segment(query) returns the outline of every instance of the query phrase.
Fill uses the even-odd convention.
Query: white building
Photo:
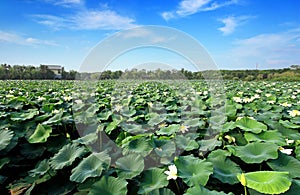
[[[62,79],[62,77],[63,67],[59,65],[46,65],[48,69],[54,72],[55,76],[54,80],[55,79]]]

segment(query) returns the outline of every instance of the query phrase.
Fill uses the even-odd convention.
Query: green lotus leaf
[[[160,157],[172,157],[173,153],[174,154],[176,150],[176,146],[173,140],[154,140],[154,144],[155,146],[154,150],[156,154]]]
[[[175,141],[178,148],[186,151],[189,151],[199,148],[199,147],[198,143],[194,140],[190,138],[183,135],[179,135],[177,136],[176,137],[176,141]]]
[[[225,133],[228,132],[233,129],[236,128],[236,123],[232,121],[228,122],[226,122],[223,126],[221,130],[221,132]]]
[[[91,195],[97,195],[101,194],[106,195],[126,195],[127,193],[127,182],[125,179],[110,177],[112,176],[103,176],[101,179],[93,184],[91,189],[88,194]]]
[[[48,120],[43,122],[42,124],[44,125],[53,124],[57,124],[61,122],[61,119],[63,115],[63,113],[61,110],[60,112],[56,114],[52,117],[48,119]]]
[[[40,176],[44,175],[50,168],[49,161],[48,159],[45,159],[41,161],[36,165],[35,169],[33,169],[28,172],[31,177]]]
[[[292,183],[288,173],[288,172],[265,171],[264,171],[259,171],[255,172],[251,172],[244,174],[246,181],[246,186],[255,190],[261,193],[270,194],[280,194],[285,192],[290,189],[291,183]],[[237,174],[237,178],[241,181],[241,174]]]
[[[160,115],[156,113],[150,113],[147,115],[149,118],[148,125],[153,126],[157,125],[161,123],[166,119],[165,115]]]
[[[202,186],[198,185],[195,186],[190,188],[183,194],[186,195],[233,195],[233,193],[225,194],[227,193],[222,192],[214,191],[216,190],[211,191],[207,189]]]
[[[267,126],[266,125],[262,123],[247,117],[243,117],[243,118],[235,122],[236,126],[245,131],[247,131],[255,133],[261,133],[259,132],[263,131],[267,130]]]
[[[85,153],[85,149],[74,144],[70,144],[66,145],[57,152],[50,160],[50,166],[55,169],[61,169],[65,167],[66,166],[70,166],[75,160],[77,158],[81,156]]]
[[[222,142],[214,138],[213,139],[203,140],[198,141],[199,146],[200,144],[200,149],[198,150],[203,151],[211,151],[215,149],[217,147],[222,145]]]
[[[237,110],[235,106],[231,104],[227,104],[225,108],[226,112],[226,116],[227,116],[231,118],[235,117],[236,115]]]
[[[299,193],[300,191],[300,181],[298,180],[293,179],[292,182],[292,184],[290,188],[287,192],[283,193],[283,195],[295,195]]]
[[[252,142],[254,143],[250,143],[245,146],[239,146],[235,147],[235,151],[234,155],[240,158],[245,162],[250,164],[255,163],[260,163],[267,160],[272,159],[276,159],[278,156],[278,146],[272,143],[266,143]]]
[[[7,130],[2,129],[0,132],[0,151],[6,148],[10,143],[14,135],[13,131]]]
[[[207,159],[207,161],[211,162],[213,165],[213,172],[214,170],[212,177],[216,178],[223,182],[224,183],[234,184],[239,182],[237,178],[236,177],[237,174],[242,173],[242,171],[240,167],[235,163],[228,158],[227,157],[231,155],[228,151],[222,150],[219,149],[219,150],[212,151],[209,155]]]
[[[35,116],[39,114],[39,111],[36,109],[29,109],[27,112],[15,113],[12,114],[10,119],[13,121],[23,121],[31,119]]]
[[[120,112],[120,114],[126,117],[130,117],[134,115],[135,113],[136,115],[136,110],[133,109],[128,107],[129,106],[124,106]]]
[[[25,144],[20,144],[20,153],[28,159],[36,159],[38,157],[42,156],[44,152],[46,149],[46,148],[42,146],[38,147],[36,145],[28,143],[23,143]]]
[[[33,134],[28,138],[28,142],[31,143],[42,143],[46,142],[52,131],[52,130],[51,126],[39,124],[38,125],[35,130]]]
[[[118,127],[118,125],[123,121],[121,120],[114,119],[113,121],[109,123],[105,129],[105,132],[109,134]]]
[[[286,144],[286,142],[284,138],[280,132],[273,130],[275,131],[265,131],[258,134],[255,134],[250,132],[246,132],[244,135],[245,139],[249,142],[254,141],[259,141],[275,143],[275,144],[280,145],[282,146]]]
[[[118,159],[116,162],[116,166],[119,170],[117,171],[120,178],[129,179],[130,179],[138,175],[143,171],[144,167],[144,160],[140,155],[136,154],[130,154],[128,155]]]
[[[0,169],[1,171],[2,167],[10,162],[10,159],[7,157],[3,158],[1,158],[0,161]]]
[[[101,175],[102,171],[110,165],[111,158],[109,156],[106,152],[101,152],[99,153],[93,153],[88,156],[89,157],[83,158],[83,159],[78,165],[78,166],[73,169],[72,170],[72,175],[70,176],[70,180],[76,182],[80,183],[84,182],[87,178],[92,177],[96,177]]]
[[[284,127],[292,129],[299,129],[300,127],[300,125],[296,125],[296,124],[289,122],[291,121],[285,120],[281,120],[278,122],[284,126]]]
[[[138,192],[138,194],[145,194],[149,193],[154,190],[162,188],[168,185],[167,176],[168,175],[164,174],[164,170],[159,168],[154,168],[147,170],[142,173],[142,177],[140,182],[140,186]]]
[[[174,124],[170,125],[171,126],[161,128],[158,132],[157,130],[156,133],[158,135],[171,135],[179,131],[179,129],[180,125],[176,124]]]
[[[125,131],[132,134],[138,134],[145,133],[146,130],[142,127],[142,125],[123,123],[120,124],[120,125],[124,131]]]
[[[157,189],[152,191],[146,194],[149,195],[174,195],[176,194],[169,189],[165,188],[160,188],[162,189]]]
[[[299,161],[300,159],[300,146],[298,145],[295,150],[296,157]]]
[[[194,118],[192,119],[191,119],[184,121],[184,125],[186,126],[193,127],[199,127],[204,125],[205,123],[204,121],[198,118]]]
[[[196,158],[192,156],[179,156],[179,157],[175,159],[175,164],[178,170],[178,176],[184,180],[190,187],[193,186],[201,184],[201,185],[205,186],[208,181],[209,177],[213,172],[213,164],[210,162]]]
[[[144,137],[137,136],[122,145],[123,150],[123,154],[126,155],[130,153],[136,153],[141,155],[144,157],[146,156],[152,151],[153,147],[151,142],[148,138]]]
[[[280,152],[279,153],[278,158],[273,160],[269,160],[267,163],[274,171],[278,171],[289,172],[292,178],[300,178],[300,171],[299,166],[300,168],[300,162],[299,160],[287,155]]]
[[[109,118],[112,114],[112,112],[110,111],[105,111],[107,112],[102,112],[97,115],[97,118],[104,121],[108,120]]]
[[[75,140],[73,140],[73,143],[78,143],[82,144],[87,145],[95,143],[98,139],[98,137],[96,133],[90,133],[86,135]]]

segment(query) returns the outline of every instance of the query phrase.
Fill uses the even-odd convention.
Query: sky
[[[294,0],[147,0],[109,0],[105,1],[99,0],[0,0],[0,63],[38,66],[42,64],[58,64],[64,66],[66,70],[75,70],[80,71],[85,61],[89,57],[91,52],[104,41],[116,36],[119,32],[137,32],[136,38],[143,36],[157,42],[161,42],[160,30],[151,32],[147,26],[157,26],[179,32],[192,38],[203,47],[203,51],[193,51],[194,53],[207,52],[218,69],[263,69],[286,68],[294,64],[300,64],[300,0]],[[144,47],[126,50],[112,58],[104,69],[123,70],[153,63],[177,69],[183,68],[194,71],[198,69],[191,66],[191,62],[182,53],[174,52],[172,48],[152,47]],[[161,34],[169,35],[169,41],[179,45],[184,43],[186,37],[174,37],[162,30]],[[100,58],[104,57],[105,53],[96,53]],[[141,30],[128,31],[136,28]]]

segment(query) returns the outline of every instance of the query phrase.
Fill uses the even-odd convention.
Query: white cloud
[[[95,29],[104,30],[118,30],[136,27],[135,20],[131,18],[117,14],[115,11],[107,10],[100,11],[83,11],[76,13],[78,14],[62,17],[50,15],[35,15],[33,16],[37,21],[39,23],[50,27],[55,30],[63,29],[64,28],[76,30],[97,30]]]
[[[182,0],[177,7],[177,9],[173,11],[170,11],[164,12],[160,15],[166,20],[168,20],[173,18],[189,16],[190,15],[200,12],[210,11],[218,9],[222,7],[238,3],[238,0],[228,0],[224,2],[220,3],[214,0]]]
[[[238,26],[242,24],[248,20],[249,19],[254,17],[246,16],[240,16],[238,17],[230,16],[219,20],[224,24],[224,26],[217,29],[223,33],[223,35],[228,35],[234,32],[237,26]]]
[[[54,5],[66,7],[69,7],[81,5],[85,2],[82,0],[43,0],[47,3],[50,3]]]
[[[275,66],[281,66],[286,67],[292,64],[300,64],[300,44],[298,40],[300,36],[300,29],[293,29],[288,31],[276,33],[262,34],[258,35],[245,39],[238,40],[234,42],[234,47],[225,55],[231,59],[226,59],[227,63],[229,63],[234,66],[240,65],[243,66],[251,66],[253,68],[257,61],[261,68],[271,68]]]
[[[24,45],[29,45],[33,46],[42,45],[49,45],[56,46],[58,45],[54,42],[46,40],[42,40],[30,37],[26,37],[28,38],[19,35],[15,33],[6,32],[2,31],[0,31],[0,42],[13,43],[13,44]]]

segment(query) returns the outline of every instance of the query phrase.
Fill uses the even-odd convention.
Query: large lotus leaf
[[[211,191],[207,189],[202,186],[198,185],[197,185],[193,187],[188,189],[184,194],[185,195],[233,195],[233,193],[225,194],[227,193],[222,192],[214,191],[216,190]]]
[[[49,161],[48,159],[43,159],[45,160],[40,161],[35,168],[35,169],[29,171],[29,174],[31,177],[40,176],[44,175],[50,168]]]
[[[1,171],[2,167],[10,162],[10,159],[6,157],[7,158],[1,158],[0,161],[0,169]]]
[[[57,124],[61,122],[61,119],[63,115],[63,113],[61,110],[60,112],[56,114],[52,117],[48,119],[48,120],[43,122],[42,124],[46,125],[51,124]]]
[[[165,115],[161,115],[156,113],[149,113],[147,116],[148,119],[149,117],[148,125],[153,126],[157,125],[161,123],[166,119]]]
[[[252,142],[254,143],[250,143],[245,146],[239,146],[235,147],[235,151],[234,155],[240,158],[245,162],[250,164],[255,163],[260,163],[267,160],[272,159],[276,159],[278,156],[278,146],[272,143],[266,143]]]
[[[269,160],[267,163],[272,169],[276,171],[280,171],[289,172],[292,178],[300,178],[300,171],[299,166],[300,168],[300,162],[299,160],[287,155],[280,152],[279,153],[278,158],[273,160]]]
[[[141,155],[144,157],[146,156],[152,151],[153,147],[151,142],[148,138],[139,136],[135,136],[134,138],[129,141],[124,143],[122,146],[123,150],[123,154],[126,155],[130,153],[136,153]]]
[[[120,125],[124,131],[125,131],[132,134],[138,134],[145,133],[146,130],[142,127],[142,125],[126,123],[121,123]]]
[[[247,117],[243,117],[243,118],[235,122],[237,127],[238,127],[243,130],[255,133],[261,133],[259,132],[263,131],[267,130],[267,126],[266,125],[262,123]]]
[[[296,157],[299,161],[300,159],[300,146],[298,145],[295,150]]]
[[[154,190],[162,188],[168,185],[167,177],[164,173],[164,170],[162,169],[157,168],[153,168],[148,170],[147,170],[142,173],[142,177],[140,183],[140,187],[138,193],[139,194],[146,194]]]
[[[222,145],[222,142],[214,138],[213,139],[203,140],[205,139],[198,141],[199,146],[200,144],[200,149],[198,150],[203,151],[211,151],[215,149],[217,147]]]
[[[227,104],[225,108],[226,112],[226,116],[227,116],[231,118],[235,117],[236,115],[237,110],[235,106],[231,104]]]
[[[233,129],[237,127],[236,126],[235,122],[231,121],[229,122],[225,122],[227,123],[223,124],[223,126],[221,130],[221,132],[226,133],[224,132],[228,132]]]
[[[85,153],[85,149],[74,144],[70,144],[66,145],[57,152],[50,160],[50,166],[55,169],[61,169],[72,164],[75,160],[75,159],[79,157]]]
[[[208,181],[209,177],[213,172],[213,164],[210,162],[196,158],[192,156],[179,156],[179,157],[175,159],[175,164],[178,170],[178,176],[182,178],[189,186],[193,186],[198,185],[200,184],[204,186]]]
[[[244,174],[246,181],[246,186],[255,190],[262,193],[269,194],[280,194],[287,191],[290,187],[292,183],[288,173],[288,172],[265,171],[258,171],[256,172],[252,172]],[[240,174],[236,176],[241,182],[241,174]]]
[[[236,177],[237,174],[242,173],[242,171],[240,167],[235,163],[228,158],[226,157],[231,155],[228,151],[222,150],[219,149],[212,152],[210,154],[207,159],[207,161],[211,162],[213,165],[213,169],[214,171],[212,177],[216,178],[223,182],[224,183],[234,184],[239,182]]]
[[[87,157],[82,160],[78,165],[78,166],[73,169],[72,170],[72,175],[70,176],[70,180],[72,181],[81,183],[85,181],[87,178],[92,177],[96,177],[101,175],[102,171],[110,165],[111,158],[109,156],[106,152],[101,152],[99,153],[93,153]]]
[[[39,114],[39,111],[36,109],[29,109],[27,112],[15,113],[12,114],[10,119],[13,121],[23,121],[31,119],[35,116]]]
[[[199,127],[204,125],[205,123],[204,121],[199,118],[192,118],[194,119],[185,120],[184,123],[185,126],[194,127]]]
[[[106,130],[105,128],[106,133],[110,134],[113,130],[115,130],[122,121],[122,120],[115,119],[107,125]]]
[[[275,131],[265,131],[258,134],[250,133],[251,132],[246,132],[244,135],[245,138],[248,142],[255,141],[271,142],[282,146],[286,144],[286,142],[284,138],[280,132],[273,130]]]
[[[130,179],[138,175],[143,171],[144,167],[144,160],[140,155],[136,154],[130,154],[128,155],[118,159],[116,162],[116,166],[119,170],[118,171],[118,175],[120,178],[129,179]]]
[[[152,191],[147,194],[148,195],[175,195],[175,193],[173,193],[170,189],[164,188],[160,188],[162,189],[157,189]]]
[[[105,111],[107,112],[102,112],[97,115],[97,117],[100,121],[101,120],[105,121],[109,119],[109,118],[112,114],[112,112],[110,111]]]
[[[128,107],[129,106],[124,106],[120,112],[120,114],[121,114],[126,117],[130,117],[134,115],[135,113],[136,115],[136,110]]]
[[[199,147],[198,143],[194,140],[191,139],[191,138],[181,135],[177,136],[176,137],[176,141],[175,141],[178,148],[186,151],[189,151],[199,148]]]
[[[0,133],[0,151],[4,149],[9,145],[11,140],[12,140],[14,134],[13,131],[7,130],[1,130]]]
[[[103,176],[100,180],[94,183],[89,193],[87,194],[92,195],[97,195],[101,194],[106,195],[126,195],[127,193],[127,182],[125,179],[110,177],[112,176]]]
[[[299,193],[300,191],[300,181],[298,180],[293,179],[292,182],[292,184],[290,188],[287,192],[284,193],[284,195],[295,195]]]
[[[299,129],[300,127],[300,125],[296,125],[296,124],[289,122],[291,121],[285,120],[281,120],[278,122],[284,126],[284,127],[292,129]]]
[[[42,143],[46,142],[52,131],[52,130],[51,126],[39,124],[38,125],[35,130],[33,134],[29,137],[28,142],[31,143]]]
[[[179,129],[180,125],[176,124],[174,124],[170,125],[171,126],[161,128],[160,130],[156,132],[158,136],[159,135],[171,135],[179,131]]]
[[[78,143],[82,144],[87,145],[95,143],[98,139],[98,137],[96,133],[90,133],[86,135],[75,140],[73,140],[74,143]]]

